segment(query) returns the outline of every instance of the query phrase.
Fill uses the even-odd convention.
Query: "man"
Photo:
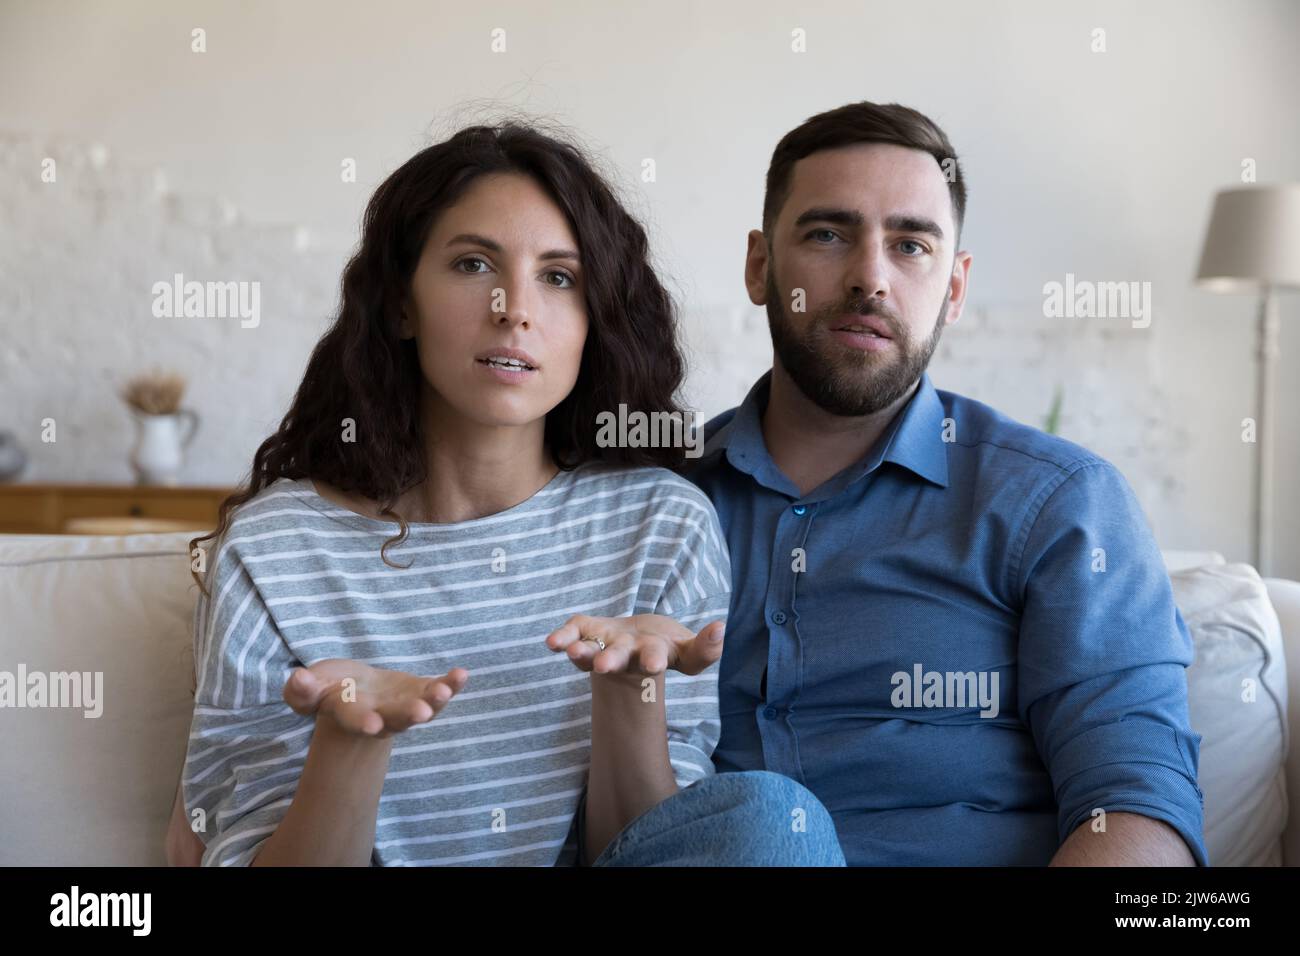
[[[942,130],[914,109],[863,102],[816,115],[780,140],[769,166],[761,229],[749,233],[745,280],[751,301],[767,309],[775,360],[741,405],[708,423],[704,452],[687,473],[714,501],[730,547],[734,584],[719,684],[723,733],[713,759],[719,772],[767,769],[802,782],[829,809],[849,865],[1207,865],[1197,773],[1200,737],[1189,730],[1185,674],[1193,652],[1156,545],[1131,490],[1114,466],[1083,448],[1012,421],[984,404],[933,388],[925,369],[945,327],[961,317],[973,258],[959,247],[967,193],[956,154]]]

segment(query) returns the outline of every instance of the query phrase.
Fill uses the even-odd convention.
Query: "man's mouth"
[[[863,353],[885,352],[895,347],[894,338],[887,322],[879,315],[862,315],[849,313],[833,320],[827,327],[829,336],[841,345]]]
[[[837,327],[836,331],[846,331],[860,334],[864,334],[870,337],[884,339],[889,338],[868,327],[859,325],[850,325],[848,326],[841,326]]]
[[[845,331],[881,339],[889,339],[893,337],[883,321],[872,317],[862,317],[845,320],[832,327],[832,331]]]

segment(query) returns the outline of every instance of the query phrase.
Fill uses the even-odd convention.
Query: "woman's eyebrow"
[[[454,236],[448,241],[447,245],[466,244],[476,245],[494,252],[502,252],[502,246],[494,240],[479,234],[465,233]],[[562,248],[547,250],[538,257],[543,260],[560,259],[568,259],[580,263],[580,255],[575,251]]]
[[[448,241],[447,246],[459,244],[470,244],[480,246],[494,252],[498,252],[502,251],[501,245],[495,241],[479,234],[463,233],[455,236]]]

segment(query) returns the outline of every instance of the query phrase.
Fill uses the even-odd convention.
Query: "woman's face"
[[[544,432],[545,415],[570,393],[578,376],[588,326],[577,242],[562,211],[533,179],[519,174],[490,174],[475,179],[458,202],[439,215],[426,241],[412,281],[410,298],[401,323],[401,338],[416,337],[420,364],[430,391],[436,416],[452,415],[481,426],[531,427]]]

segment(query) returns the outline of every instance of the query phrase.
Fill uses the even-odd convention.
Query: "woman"
[[[620,408],[673,412],[682,373],[671,301],[649,264],[645,234],[575,147],[525,126],[471,127],[416,155],[381,184],[367,207],[362,244],[344,272],[340,315],[313,352],[289,413],[255,454],[248,487],[223,504],[215,539],[196,612],[197,703],[170,845],[184,845],[184,815],[201,838],[206,865],[379,865],[592,863],[640,817],[680,826],[685,803],[667,799],[712,773],[710,756],[719,736],[716,683],[730,589],[728,556],[713,508],[696,487],[673,473],[683,448],[609,447],[597,442],[596,415]]]

